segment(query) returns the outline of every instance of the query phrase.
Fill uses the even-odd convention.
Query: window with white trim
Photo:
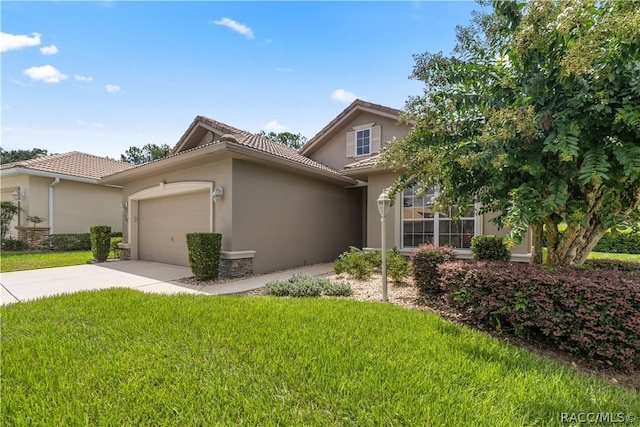
[[[432,243],[436,245],[447,245],[459,249],[470,249],[471,238],[475,235],[476,227],[475,206],[471,203],[461,217],[454,221],[452,217],[451,208],[441,212],[437,212],[432,209],[431,202],[437,193],[433,188],[428,189],[422,199],[416,196],[418,187],[403,191],[402,226],[402,248],[409,248],[416,247],[423,243]]]
[[[347,132],[346,149],[346,156],[349,158],[372,155],[379,152],[381,147],[381,126],[374,126],[375,123],[370,123],[352,127],[353,131]]]

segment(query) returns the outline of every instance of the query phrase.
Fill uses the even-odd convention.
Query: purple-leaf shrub
[[[621,271],[597,271],[587,268],[569,268],[553,270],[525,264],[494,261],[479,262],[452,262],[439,265],[438,270],[441,284],[451,305],[467,312],[475,319],[499,329],[510,329],[517,334],[539,339],[553,343],[563,350],[588,358],[608,362],[619,367],[640,366],[640,285],[637,276]]]
[[[456,254],[452,247],[444,246],[436,246],[432,244],[422,244],[411,253],[410,258],[414,282],[419,289],[421,293],[432,294],[441,294],[443,291],[440,286],[437,266],[442,263],[455,260]]]

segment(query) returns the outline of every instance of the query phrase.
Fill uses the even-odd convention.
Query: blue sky
[[[197,115],[203,115],[249,132],[268,131],[300,133],[310,139],[356,98],[401,109],[409,96],[422,93],[422,83],[408,78],[414,65],[412,55],[423,52],[451,52],[455,43],[455,26],[469,24],[472,10],[481,9],[475,2],[458,1],[442,2],[124,2],[23,2],[1,1],[1,115],[2,146],[5,150],[43,148],[54,154],[75,150],[118,159],[129,147],[150,143],[174,145]]]

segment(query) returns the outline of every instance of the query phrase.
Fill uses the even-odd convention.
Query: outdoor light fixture
[[[381,216],[381,235],[382,269],[382,299],[384,302],[388,302],[387,285],[387,275],[386,254],[387,250],[386,245],[386,215],[388,212],[391,204],[391,200],[387,193],[387,188],[380,195],[377,201],[378,210]]]
[[[212,192],[212,196],[211,194],[214,203],[215,203],[219,200],[218,199],[222,197],[224,193],[224,191],[222,187],[216,187]]]

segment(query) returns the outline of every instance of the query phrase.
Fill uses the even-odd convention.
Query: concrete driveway
[[[58,294],[118,287],[131,288],[146,292],[163,293],[190,293],[214,295],[219,294],[231,294],[259,288],[273,279],[285,279],[300,271],[315,275],[325,274],[332,271],[332,264],[320,264],[232,281],[227,283],[211,285],[193,285],[177,282],[178,279],[193,275],[189,267],[142,261],[120,261],[92,264],[4,273],[0,273],[0,304],[6,304],[21,301],[25,301]]]

